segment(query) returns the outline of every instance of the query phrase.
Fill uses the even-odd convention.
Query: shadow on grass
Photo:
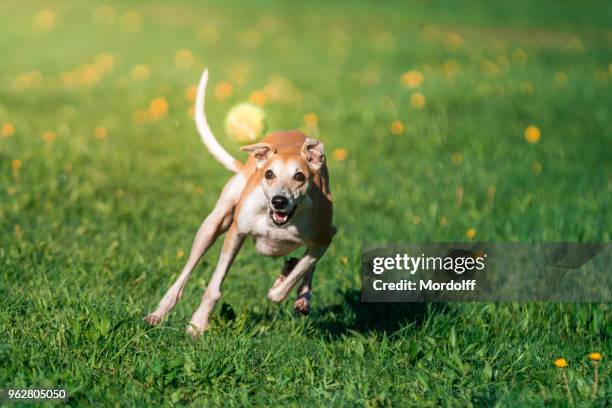
[[[316,328],[333,338],[353,332],[365,334],[373,332],[393,334],[409,326],[420,326],[430,313],[444,313],[447,308],[445,304],[439,303],[361,303],[361,291],[352,289],[344,293],[344,302],[314,311],[312,318]]]

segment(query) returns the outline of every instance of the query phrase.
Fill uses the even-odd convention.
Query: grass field
[[[575,406],[609,405],[612,324],[609,304],[487,304],[369,305],[359,303],[359,258],[362,247],[374,243],[443,241],[526,242],[609,242],[612,224],[612,4],[606,1],[472,2],[451,1],[315,3],[205,2],[83,2],[25,0],[0,3],[0,290],[0,387],[54,387],[68,390],[71,405],[140,406],[155,404],[310,406],[562,406],[570,404],[554,359],[563,356]],[[195,232],[229,176],[201,145],[190,116],[192,89],[205,65],[211,72],[207,114],[221,144],[242,159],[238,144],[224,134],[223,118],[233,105],[248,100],[264,105],[270,131],[298,127],[324,141],[328,155],[338,235],[315,273],[312,315],[294,318],[289,301],[280,306],[267,302],[266,295],[283,261],[258,256],[249,242],[229,273],[209,332],[194,342],[183,332],[217,260],[219,242],[207,254],[192,277],[177,308],[159,328],[142,322],[181,270]],[[594,350],[603,354],[598,395],[592,396],[592,364],[585,356]]]

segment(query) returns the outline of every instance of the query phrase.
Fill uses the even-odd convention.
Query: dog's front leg
[[[286,278],[271,288],[268,292],[268,299],[274,302],[283,302],[292,288],[296,285],[297,281],[312,269],[313,271],[315,263],[323,256],[328,246],[314,245],[313,246],[309,246],[306,252]]]
[[[223,248],[216,268],[202,298],[200,305],[193,315],[187,328],[187,333],[195,338],[201,334],[208,326],[209,317],[221,295],[220,289],[227,272],[244,242],[246,235],[239,233],[234,222],[225,236]]]

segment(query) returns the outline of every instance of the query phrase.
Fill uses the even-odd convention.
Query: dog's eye
[[[275,176],[272,170],[267,170],[264,175],[266,179],[270,180],[274,178]]]
[[[298,172],[294,175],[294,179],[297,181],[301,182],[305,180],[305,176],[302,172]]]

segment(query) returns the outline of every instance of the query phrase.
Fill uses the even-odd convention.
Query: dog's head
[[[255,161],[256,167],[261,175],[261,184],[267,200],[270,218],[275,225],[282,226],[289,221],[304,198],[308,193],[314,176],[323,166],[325,158],[323,144],[316,140],[307,138],[300,149],[293,152],[280,152],[273,146],[267,143],[259,143],[243,147],[241,150],[251,153]]]

